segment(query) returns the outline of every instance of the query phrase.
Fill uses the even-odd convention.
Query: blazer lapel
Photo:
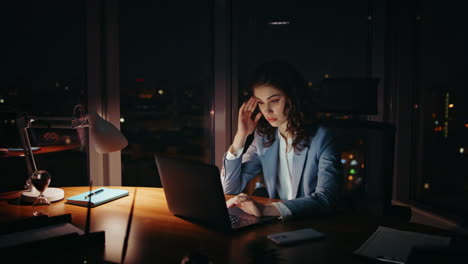
[[[297,197],[298,192],[299,184],[301,181],[302,176],[305,165],[305,162],[307,158],[308,151],[308,147],[305,147],[302,151],[298,152],[294,152],[293,158],[292,177],[292,195],[293,199]]]
[[[267,186],[268,193],[270,198],[276,198],[276,185],[278,169],[278,151],[279,145],[278,140],[275,140],[271,146],[264,148],[260,146],[259,156],[263,165],[263,170],[264,180]]]

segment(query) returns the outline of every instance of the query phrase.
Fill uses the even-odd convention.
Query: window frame
[[[88,112],[95,112],[120,129],[120,99],[119,78],[118,31],[118,1],[102,0],[86,0],[86,4],[87,68]],[[121,151],[102,154],[96,152],[94,148],[88,147],[88,163],[89,175],[92,185],[97,186],[121,186],[122,181],[121,166]],[[91,134],[89,134],[89,146],[93,146],[95,141]]]

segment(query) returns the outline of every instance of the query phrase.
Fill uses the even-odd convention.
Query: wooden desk
[[[257,226],[232,234],[220,233],[175,217],[168,210],[163,190],[159,188],[131,187],[110,187],[130,190],[130,196],[91,209],[91,232],[105,230],[105,260],[116,263],[120,262],[124,239],[133,198],[136,194],[135,204],[127,254],[124,263],[180,263],[185,254],[191,251],[200,251],[211,256],[218,263],[366,263],[369,261],[353,256],[353,252],[375,231],[378,226],[384,224],[381,219],[360,215],[345,215],[340,213],[331,217],[292,221],[285,223],[278,221]],[[323,240],[307,242],[295,246],[283,247],[274,244],[265,237],[269,234],[294,230],[308,227],[313,228],[328,235]],[[32,208],[28,205],[20,205],[18,199],[20,192],[11,192],[0,194],[0,224],[17,219],[32,217]],[[86,208],[67,204],[63,200],[52,204],[49,216],[71,213],[74,224],[84,229],[86,220]],[[89,190],[88,187],[65,187],[65,197],[69,197]],[[267,202],[271,199],[257,198],[261,202]]]

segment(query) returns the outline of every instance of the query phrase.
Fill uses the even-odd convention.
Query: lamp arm
[[[29,123],[28,128],[48,128],[69,129],[73,129],[85,127],[89,127],[89,122],[86,118],[80,119],[73,117],[29,117]],[[41,123],[41,121],[46,121],[46,123]],[[55,122],[57,123],[52,123]],[[58,123],[61,122],[63,123]]]
[[[31,145],[28,130],[30,128],[50,128],[71,129],[75,129],[81,127],[88,127],[89,123],[87,119],[72,117],[35,117],[29,116],[25,112],[17,117],[17,127],[20,135],[22,148],[23,150],[27,168],[29,177],[34,172],[38,170],[33,151]],[[31,189],[30,184],[27,181],[26,188]],[[58,122],[68,122],[63,124],[57,123],[55,124],[51,121]],[[40,123],[40,121],[48,121],[48,123]]]
[[[24,154],[28,172],[29,177],[34,172],[38,170],[37,167],[34,156],[31,146],[29,137],[28,132],[28,128],[30,123],[30,119],[29,118],[26,114],[21,114],[17,119],[17,127],[19,131],[22,146]],[[26,187],[30,190],[31,186],[27,181]]]
[[[72,117],[52,117],[34,116],[30,116],[23,114],[27,120],[23,123],[25,127],[30,128],[48,128],[69,129],[73,129],[80,128],[89,127],[89,121],[86,115],[86,111],[83,105],[79,104],[74,107],[74,108]]]

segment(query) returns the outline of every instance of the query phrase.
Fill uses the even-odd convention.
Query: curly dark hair
[[[304,102],[307,98],[307,94],[306,90],[307,86],[306,82],[300,73],[290,64],[284,61],[276,60],[261,65],[250,75],[249,85],[252,95],[255,87],[262,85],[269,85],[284,92],[287,98],[285,107],[288,122],[286,131],[295,136],[292,145],[295,150],[303,150],[308,144],[308,138],[313,135],[313,130],[309,130],[305,129]],[[275,128],[268,123],[263,116],[257,124],[257,131],[261,136],[266,135],[267,140],[264,144],[265,147],[271,146],[275,140]]]

